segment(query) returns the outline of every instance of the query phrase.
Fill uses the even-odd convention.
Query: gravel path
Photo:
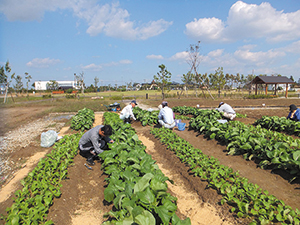
[[[11,158],[11,153],[18,151],[22,148],[24,148],[35,141],[34,139],[46,130],[54,130],[58,133],[63,126],[64,126],[65,122],[61,122],[62,119],[66,119],[71,118],[72,114],[50,114],[50,115],[40,119],[38,119],[18,128],[8,132],[4,136],[0,136],[0,183],[3,184],[14,172],[14,166],[16,163]]]

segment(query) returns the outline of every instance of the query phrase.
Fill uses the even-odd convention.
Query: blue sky
[[[235,74],[280,74],[288,77],[293,76],[296,82],[300,77],[300,0],[272,0],[268,1],[248,0],[241,1],[221,0],[122,0],[118,1],[76,0],[0,0],[0,66],[9,60],[13,73],[22,76],[25,84],[24,72],[28,72],[32,77],[32,82],[37,81],[55,80],[60,81],[74,79],[74,73],[84,73],[85,82],[88,86],[93,83],[96,76],[100,79],[98,85],[104,84],[121,85],[131,82],[150,82],[159,70],[158,66],[164,64],[172,74],[172,81],[181,82],[182,75],[187,73],[190,69],[187,51],[190,45],[200,41],[200,52],[201,62],[198,68],[198,73],[213,73],[219,67],[223,67],[224,73]]]

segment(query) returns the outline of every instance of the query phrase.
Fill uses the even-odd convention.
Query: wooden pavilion
[[[257,95],[257,85],[260,84],[265,84],[265,93],[267,96],[268,90],[268,85],[270,84],[274,84],[275,86],[275,93],[274,93],[276,96],[277,86],[279,84],[286,84],[286,91],[285,95],[286,99],[288,96],[288,84],[292,84],[295,83],[294,81],[284,76],[256,76],[251,82],[251,84],[255,84],[255,95]]]

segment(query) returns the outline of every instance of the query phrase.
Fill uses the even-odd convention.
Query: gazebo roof
[[[284,76],[257,76],[250,82],[253,84],[288,84],[295,83],[294,81]]]

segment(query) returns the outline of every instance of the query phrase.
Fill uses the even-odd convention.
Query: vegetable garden
[[[191,224],[190,218],[177,214],[177,198],[168,192],[167,183],[173,182],[162,173],[151,156],[145,153],[146,146],[139,140],[137,132],[133,127],[138,125],[123,124],[119,119],[116,113],[104,113],[104,124],[111,124],[114,129],[112,137],[116,142],[110,145],[111,150],[101,153],[101,171],[107,176],[104,197],[105,204],[113,205],[111,210],[105,213],[105,224]],[[179,132],[156,127],[158,111],[149,111],[134,107],[134,114],[141,124],[153,137],[161,142],[162,148],[166,148],[179,158],[181,162],[181,167],[186,167],[190,174],[190,179],[197,178],[207,184],[207,188],[212,190],[222,198],[214,204],[221,206],[226,205],[230,208],[229,212],[232,218],[233,223],[248,224],[300,224],[300,211],[294,205],[290,206],[284,201],[248,179],[230,167],[222,164],[218,158],[204,154],[202,150],[193,146],[188,139],[180,137]],[[299,180],[300,172],[300,142],[298,138],[300,127],[297,123],[277,117],[263,117],[250,126],[238,121],[233,121],[223,124],[216,121],[222,117],[217,110],[201,110],[193,107],[179,106],[172,109],[176,112],[176,119],[186,120],[189,129],[183,132],[193,135],[200,135],[208,141],[216,143],[226,149],[225,154],[229,157],[240,157],[246,162],[253,161],[259,170],[274,171],[281,170],[290,175],[287,181],[291,185]],[[52,150],[22,182],[23,188],[15,193],[16,197],[12,206],[7,209],[7,215],[3,216],[7,224],[54,224],[47,216],[50,207],[55,207],[55,198],[60,198],[62,194],[60,190],[62,180],[68,178],[68,166],[73,163],[73,159],[77,153],[77,144],[83,131],[91,128],[94,121],[94,113],[87,109],[82,109],[72,120],[71,129],[78,130],[77,134],[67,136],[54,146]],[[245,118],[246,114],[238,114],[237,118]]]

